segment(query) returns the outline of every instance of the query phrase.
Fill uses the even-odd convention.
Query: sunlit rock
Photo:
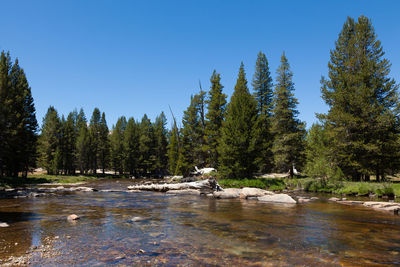
[[[258,200],[264,202],[268,202],[283,203],[292,204],[296,204],[296,202],[293,198],[286,194],[275,194],[273,195],[267,195],[260,197],[258,197]]]

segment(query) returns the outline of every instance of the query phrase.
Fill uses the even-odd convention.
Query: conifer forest
[[[189,175],[196,168],[211,167],[216,169],[220,178],[250,178],[257,174],[276,172],[288,172],[292,178],[295,170],[312,177],[340,178],[355,181],[368,181],[372,175],[377,181],[384,180],[386,176],[395,174],[400,169],[400,132],[398,83],[390,76],[390,63],[369,19],[363,15],[356,19],[347,18],[331,52],[328,64],[329,75],[321,79],[321,96],[330,109],[326,114],[317,114],[320,123],[307,126],[299,120],[293,75],[288,58],[282,53],[279,68],[275,71],[270,69],[266,53],[259,52],[255,65],[255,72],[252,78],[246,76],[245,66],[240,63],[233,95],[228,99],[221,81],[222,74],[215,70],[211,73],[209,91],[200,91],[191,97],[190,104],[184,112],[182,121],[167,122],[164,111],[152,122],[145,113],[141,119],[122,116],[109,129],[106,119],[106,114],[96,107],[90,115],[82,109],[72,111],[68,114],[58,114],[56,107],[50,106],[39,130],[35,115],[35,108],[30,87],[24,72],[17,59],[13,60],[8,52],[1,52],[0,70],[0,175],[12,177],[25,176],[32,168],[41,167],[49,174],[98,174],[111,170],[116,174],[143,177],[162,177],[168,175]]]

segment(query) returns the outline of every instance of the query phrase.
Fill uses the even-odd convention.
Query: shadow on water
[[[6,212],[0,211],[0,222],[5,222],[9,224],[15,223],[18,222],[30,221],[32,220],[39,219],[38,217],[37,219],[37,214],[30,212]]]

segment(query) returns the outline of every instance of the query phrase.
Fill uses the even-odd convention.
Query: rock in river
[[[275,194],[273,195],[266,195],[258,198],[259,201],[267,202],[284,203],[292,204],[296,204],[296,202],[293,198],[286,194]]]
[[[217,191],[213,192],[213,196],[216,198],[224,199],[237,198],[240,196],[241,190],[242,189],[232,188],[227,188],[229,189],[225,189],[222,191]]]
[[[0,223],[0,227],[9,227],[9,225],[7,223],[1,222]]]
[[[274,193],[269,191],[257,188],[256,188],[245,187],[241,189],[240,194],[240,198],[244,198],[259,197],[266,195],[273,195]]]
[[[80,219],[80,217],[79,216],[75,214],[72,214],[68,216],[67,219],[69,221],[74,221]]]

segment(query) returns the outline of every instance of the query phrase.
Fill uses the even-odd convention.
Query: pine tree
[[[191,97],[191,102],[189,106],[185,112],[182,120],[183,126],[181,130],[180,146],[176,172],[185,176],[189,175],[189,174],[194,168],[196,166],[202,167],[205,162],[205,158],[203,146],[205,138],[204,135],[203,117],[202,108],[204,105],[204,92],[200,90],[200,93],[195,95]]]
[[[7,170],[7,163],[6,163],[8,155],[7,150],[8,152],[9,136],[10,134],[7,128],[8,118],[11,111],[10,106],[9,96],[11,89],[11,84],[10,77],[9,73],[11,69],[11,59],[9,53],[6,54],[3,50],[0,57],[0,176],[3,176]]]
[[[138,169],[139,159],[139,143],[140,131],[138,123],[133,118],[129,118],[124,135],[124,150],[125,170],[131,175],[135,175]]]
[[[364,179],[369,180],[370,175],[375,174],[378,180],[390,170],[395,170],[399,168],[399,122],[398,117],[399,113],[398,86],[393,79],[388,77],[390,70],[390,62],[384,58],[384,53],[380,41],[378,40],[371,22],[367,17],[360,16],[357,21],[349,17],[345,23],[335,44],[335,49],[331,51],[329,66],[329,79],[322,78],[321,83],[322,97],[330,108],[327,114],[320,116],[333,140],[334,153],[336,161],[346,176],[356,180]]]
[[[274,156],[275,167],[279,171],[289,171],[292,178],[294,174],[294,165],[301,167],[304,159],[304,151],[305,125],[297,118],[298,110],[296,109],[298,102],[293,93],[294,89],[294,84],[292,80],[293,74],[290,69],[289,64],[284,52],[281,58],[281,64],[277,71],[277,82],[274,93],[274,104],[272,126],[272,131],[274,135],[274,141],[272,149]]]
[[[244,66],[242,62],[240,67],[237,82],[234,89],[234,92],[227,107],[226,118],[222,125],[221,131],[222,133],[220,145],[219,144],[220,162],[219,172],[223,177],[234,178],[244,178],[252,176],[255,169],[254,162],[255,156],[255,152],[253,130],[257,117],[257,104],[254,96],[250,94],[245,76]]]
[[[117,121],[116,125],[114,126],[110,136],[111,148],[111,163],[113,170],[114,168],[115,173],[119,172],[120,175],[124,174],[123,173],[124,151],[124,133],[126,129],[127,125],[126,117],[122,116]]]
[[[222,91],[223,87],[220,82],[220,74],[214,71],[210,79],[211,83],[211,87],[209,93],[209,97],[206,102],[208,110],[206,116],[205,129],[204,133],[206,144],[204,149],[207,153],[207,163],[209,167],[217,168],[219,156],[218,151],[218,147],[219,141],[221,137],[221,128],[224,117],[226,105],[226,95]]]
[[[90,144],[89,132],[88,130],[87,121],[86,117],[82,108],[81,107],[79,114],[77,115],[76,122],[77,133],[76,144],[76,164],[79,169],[81,174],[87,173],[89,166]]]
[[[92,114],[92,115],[89,126],[90,146],[90,152],[91,150],[90,157],[90,167],[92,170],[93,174],[96,174],[98,166],[100,155],[101,133],[101,114],[99,109],[95,108]]]
[[[9,176],[17,176],[21,170],[26,177],[29,167],[35,165],[36,151],[36,138],[37,124],[34,105],[30,87],[23,69],[19,65],[18,58],[12,66],[11,59],[8,53],[2,52],[0,60],[0,177],[4,172]]]
[[[103,111],[100,122],[99,137],[99,160],[100,166],[102,170],[103,175],[105,174],[105,170],[108,166],[110,154],[109,130],[107,124],[105,116],[105,114]]]
[[[169,134],[168,155],[168,166],[169,172],[171,175],[175,175],[179,174],[177,169],[180,151],[180,137],[179,130],[175,122],[175,120],[171,130]]]
[[[154,145],[154,133],[151,121],[145,113],[142,119],[140,125],[139,149],[139,167],[140,171],[143,176],[147,176],[151,174],[154,169],[155,156]]]
[[[39,150],[40,156],[38,165],[46,169],[48,174],[58,174],[60,168],[60,164],[61,158],[59,146],[60,142],[60,134],[61,122],[57,112],[53,106],[50,106],[43,120],[41,132],[39,139]]]
[[[65,173],[70,175],[75,174],[75,169],[76,169],[75,165],[76,159],[75,160],[76,151],[76,142],[77,137],[75,127],[76,129],[75,114],[72,112],[68,114],[67,120],[62,119],[62,136],[63,142],[62,140],[63,146],[63,164]]]
[[[167,148],[168,144],[167,139],[167,131],[165,127],[167,122],[164,112],[163,112],[158,116],[157,116],[155,121],[153,125],[154,126],[155,158],[155,162],[154,167],[155,171],[158,176],[163,176],[166,174],[168,165],[168,155]]]
[[[273,87],[272,80],[267,59],[264,53],[259,52],[256,63],[255,72],[252,83],[255,97],[257,101],[258,112],[258,116],[255,128],[257,155],[255,161],[258,168],[263,173],[272,171],[273,165],[273,158],[272,149],[273,137],[271,131],[271,125],[273,93]]]

